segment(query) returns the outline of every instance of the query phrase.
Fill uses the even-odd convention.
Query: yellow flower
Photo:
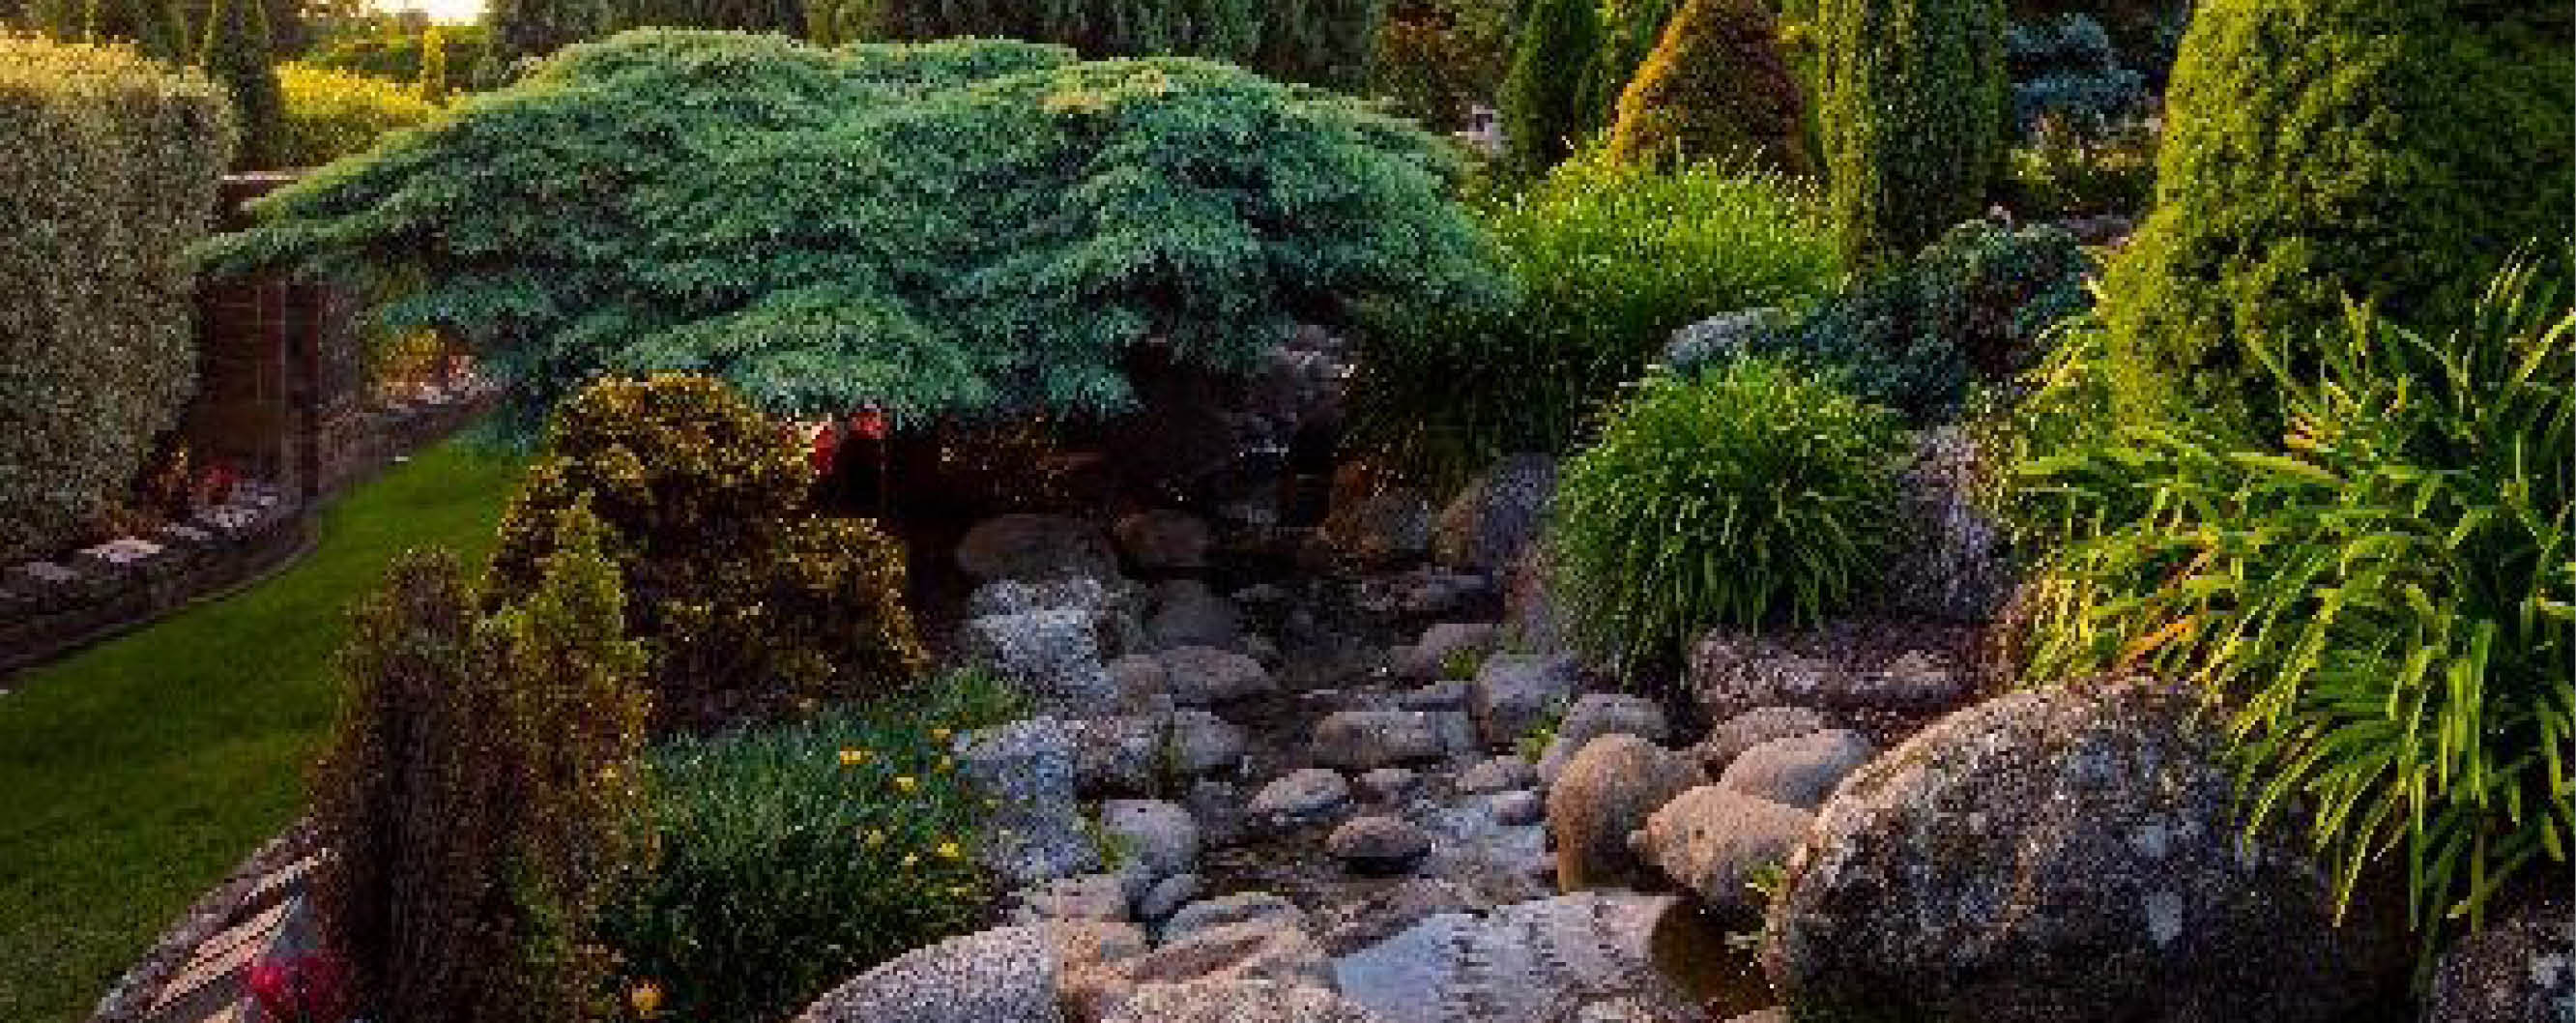
[[[896,788],[905,793],[911,793],[917,788],[917,780],[909,775],[899,775],[892,780]]]
[[[943,743],[948,742],[954,734],[952,730],[946,727],[940,727],[932,730],[931,735],[934,740]]]
[[[865,764],[870,758],[870,752],[863,749],[845,748],[839,751],[839,763],[845,768],[854,768]]]
[[[646,1019],[656,1018],[664,1000],[664,993],[659,985],[651,981],[646,981],[636,985],[630,992],[629,1001],[639,1016]]]
[[[886,839],[886,834],[882,829],[872,828],[865,833],[865,843],[872,848],[882,846]]]
[[[917,854],[913,853],[907,853],[900,862],[902,866],[908,868],[912,867],[918,864],[919,858]]]
[[[952,771],[955,765],[953,757],[942,757],[938,763],[936,769],[940,772],[944,773]]]
[[[950,840],[943,843],[936,848],[937,854],[943,858],[953,860],[962,859],[963,851],[957,842]]]

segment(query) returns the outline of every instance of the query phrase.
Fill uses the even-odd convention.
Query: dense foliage
[[[1673,330],[1725,311],[1766,306],[1802,307],[1830,289],[1841,272],[1813,199],[1798,182],[1702,163],[1662,171],[1584,161],[1564,165],[1548,178],[1488,211],[1486,224],[1520,288],[1510,301],[1471,305],[1412,301],[1382,309],[1365,331],[1352,391],[1357,439],[1406,470],[1456,480],[1505,453],[1565,451],[1597,408],[1652,362]]]
[[[1494,99],[1509,65],[1514,3],[1509,0],[1409,0],[1391,5],[1380,28],[1368,92],[1391,100],[1396,111],[1435,127],[1462,128],[1471,107]]]
[[[2001,190],[2004,203],[2020,217],[2037,220],[2106,215],[2138,215],[2147,209],[2153,197],[2158,135],[2146,124],[2133,124],[2090,136],[2051,118],[2043,117],[2024,144],[2016,146]]]
[[[1744,351],[1790,358],[1826,375],[1863,400],[1901,411],[1916,423],[1944,422],[1960,416],[1975,384],[2005,384],[2039,362],[2052,327],[2091,306],[2085,280],[2094,266],[2071,235],[2050,225],[2016,230],[1977,220],[1957,227],[1913,258],[1864,276],[1799,320],[1745,339]]]
[[[2562,276],[2576,204],[2563,170],[2576,164],[2576,107],[2567,100],[2576,57],[2567,44],[2576,13],[2546,5],[2506,5],[2470,0],[2208,0],[2195,18],[2169,92],[2154,211],[2105,276],[2115,386],[2130,414],[2149,419],[2160,404],[2239,406],[2257,430],[2273,426],[2267,378],[2239,353],[2285,345],[2295,366],[2314,362],[2305,345],[2340,322],[2346,297],[2372,302],[2398,322],[2459,316],[2477,296],[2476,281],[2517,249],[2545,253]]]
[[[173,424],[194,381],[193,282],[179,254],[205,234],[221,172],[231,163],[233,132],[228,99],[204,77],[148,61],[131,48],[72,45],[0,32],[0,153],[0,203],[14,223],[0,257],[0,405],[0,562],[49,555],[82,537],[141,468],[156,434]]]
[[[239,131],[235,167],[246,171],[281,168],[284,105],[265,8],[259,0],[213,0],[196,60],[209,76],[224,85],[230,95]]]
[[[275,69],[284,100],[278,161],[284,167],[314,167],[366,151],[391,132],[425,123],[439,111],[438,106],[422,98],[415,88],[388,80],[289,63]]]
[[[935,942],[976,924],[992,891],[972,859],[985,809],[954,769],[952,737],[1009,715],[1006,690],[976,676],[961,675],[864,709],[835,709],[803,722],[668,743],[653,752],[653,819],[660,855],[655,875],[627,891],[609,915],[604,934],[621,955],[630,988],[650,984],[662,993],[668,1017],[711,1023],[761,1023],[788,1018],[826,990],[899,953]]]
[[[1761,0],[1687,0],[1648,58],[1620,95],[1608,155],[1618,162],[1697,158],[1749,162],[1793,175],[1809,171],[1802,135],[1806,103],[1777,43],[1778,22]]]
[[[494,614],[482,615],[454,556],[417,552],[396,561],[383,588],[358,609],[340,667],[350,690],[338,734],[317,773],[315,818],[320,839],[339,854],[326,860],[316,894],[322,932],[355,968],[372,1018],[400,1021],[574,1021],[609,1018],[597,1002],[612,974],[595,929],[603,905],[650,859],[641,758],[648,706],[641,686],[644,652],[621,635],[623,597],[597,519],[577,509],[557,518],[558,538],[535,587]]]
[[[523,425],[595,377],[671,371],[721,376],[771,413],[836,414],[871,403],[910,423],[941,414],[1119,411],[1134,397],[1119,362],[1131,349],[1153,342],[1187,365],[1246,368],[1299,321],[1333,323],[1352,299],[1397,294],[1435,303],[1499,288],[1466,218],[1443,194],[1456,161],[1436,139],[1347,101],[1194,60],[1077,63],[1061,48],[975,41],[820,50],[775,37],[642,30],[566,51],[525,82],[273,196],[259,208],[268,224],[211,246],[216,268],[346,270],[388,289],[419,281],[418,291],[383,310],[392,324],[447,327],[515,383]]]
[[[2004,166],[2003,135],[2007,85],[2003,56],[2004,23],[2000,0],[1823,0],[1819,10],[1821,119],[1830,181],[1829,205],[1845,258],[1857,266],[1908,255],[1984,210],[1987,188]]]
[[[1087,58],[1197,56],[1239,64],[1271,78],[1355,91],[1367,80],[1387,0],[1090,0],[813,0],[808,19],[814,40],[821,42],[876,40],[927,41],[968,36],[1068,45]]]
[[[2079,13],[2011,24],[2006,37],[2007,66],[2012,79],[2012,119],[2016,136],[2027,141],[2045,117],[2087,136],[2102,135],[2118,124],[2142,114],[2147,102],[2142,74],[2122,67],[2100,22]]]
[[[1745,358],[1693,379],[1659,374],[1609,415],[1596,444],[1566,463],[1549,536],[1558,589],[1579,642],[1598,653],[1618,656],[1631,669],[1676,655],[1702,630],[1720,624],[1757,627],[1785,622],[1813,623],[1864,594],[1892,540],[1895,475],[1906,447],[1898,418],[1780,362]]]
[[[453,86],[464,86],[466,75],[485,45],[486,29],[480,25],[438,25],[416,31],[398,26],[337,39],[300,60],[302,64],[396,81],[416,81],[423,78],[433,34],[451,70],[446,79]]]
[[[1514,55],[1498,99],[1507,150],[1513,169],[1526,174],[1542,173],[1570,155],[1604,120],[1587,71],[1597,58],[1602,32],[1600,13],[1594,0],[1527,0],[1528,11],[1517,32]]]
[[[1684,5],[1684,0],[1606,0],[1600,6],[1600,37],[1593,58],[1584,70],[1583,101],[1598,124],[1608,125],[1615,114],[1618,100],[1643,67]],[[1770,0],[1755,0],[1767,11]]]
[[[586,506],[608,524],[607,550],[630,594],[629,630],[652,654],[651,682],[665,723],[704,723],[779,711],[800,701],[871,693],[910,681],[925,659],[903,601],[904,551],[867,521],[820,517],[810,504],[815,475],[804,446],[718,381],[667,375],[640,382],[606,380],[566,403],[549,432],[545,449],[503,522],[490,600],[507,602],[537,583],[557,536],[549,524],[566,509]]]
[[[2563,873],[2576,827],[2566,756],[2576,740],[2576,690],[2567,672],[2576,630],[2576,315],[2525,268],[2501,275],[2475,309],[2444,335],[2419,334],[2354,311],[2344,331],[2295,347],[2276,336],[2246,353],[2271,379],[2287,430],[2274,444],[2243,435],[2230,417],[2194,409],[2172,423],[2071,434],[2074,442],[2042,446],[2020,471],[2021,501],[2072,541],[2047,557],[2036,604],[2033,659],[2039,677],[2068,678],[2108,668],[2142,667],[2199,683],[2227,708],[2261,820],[2299,812],[2321,851],[2331,853],[2346,897],[2367,866],[2403,848],[2416,922],[2429,933],[2464,915],[2474,924],[2483,899],[2518,876]],[[2059,385],[2080,399],[2080,380]]]

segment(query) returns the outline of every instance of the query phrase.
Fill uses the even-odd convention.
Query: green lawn
[[[316,551],[261,586],[31,672],[0,703],[0,1020],[27,1023],[83,1020],[105,989],[192,900],[300,812],[305,767],[332,723],[336,693],[329,662],[345,631],[344,609],[377,580],[391,556],[410,546],[443,545],[476,559],[487,556],[502,506],[516,483],[520,463],[450,444],[424,453],[349,495],[325,513]]]

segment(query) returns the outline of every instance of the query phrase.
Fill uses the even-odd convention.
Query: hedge
[[[205,233],[235,143],[231,107],[221,88],[198,74],[147,61],[129,47],[61,43],[0,32],[0,153],[0,209],[11,210],[10,242],[0,252],[0,386],[0,560],[48,554],[82,535],[142,466],[156,434],[173,424],[193,384],[192,281],[180,254]]]
[[[284,99],[283,132],[279,148],[279,164],[288,167],[315,167],[368,150],[385,134],[425,122],[439,111],[439,106],[422,98],[414,87],[374,77],[291,63],[276,68]]]

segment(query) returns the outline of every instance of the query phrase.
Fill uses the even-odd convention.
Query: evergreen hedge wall
[[[205,233],[234,144],[232,112],[222,89],[202,76],[146,60],[130,48],[69,44],[0,32],[0,154],[0,210],[8,211],[10,241],[0,252],[0,388],[0,560],[40,555],[79,537],[142,465],[155,435],[173,423],[193,383],[192,282],[181,253]]]

